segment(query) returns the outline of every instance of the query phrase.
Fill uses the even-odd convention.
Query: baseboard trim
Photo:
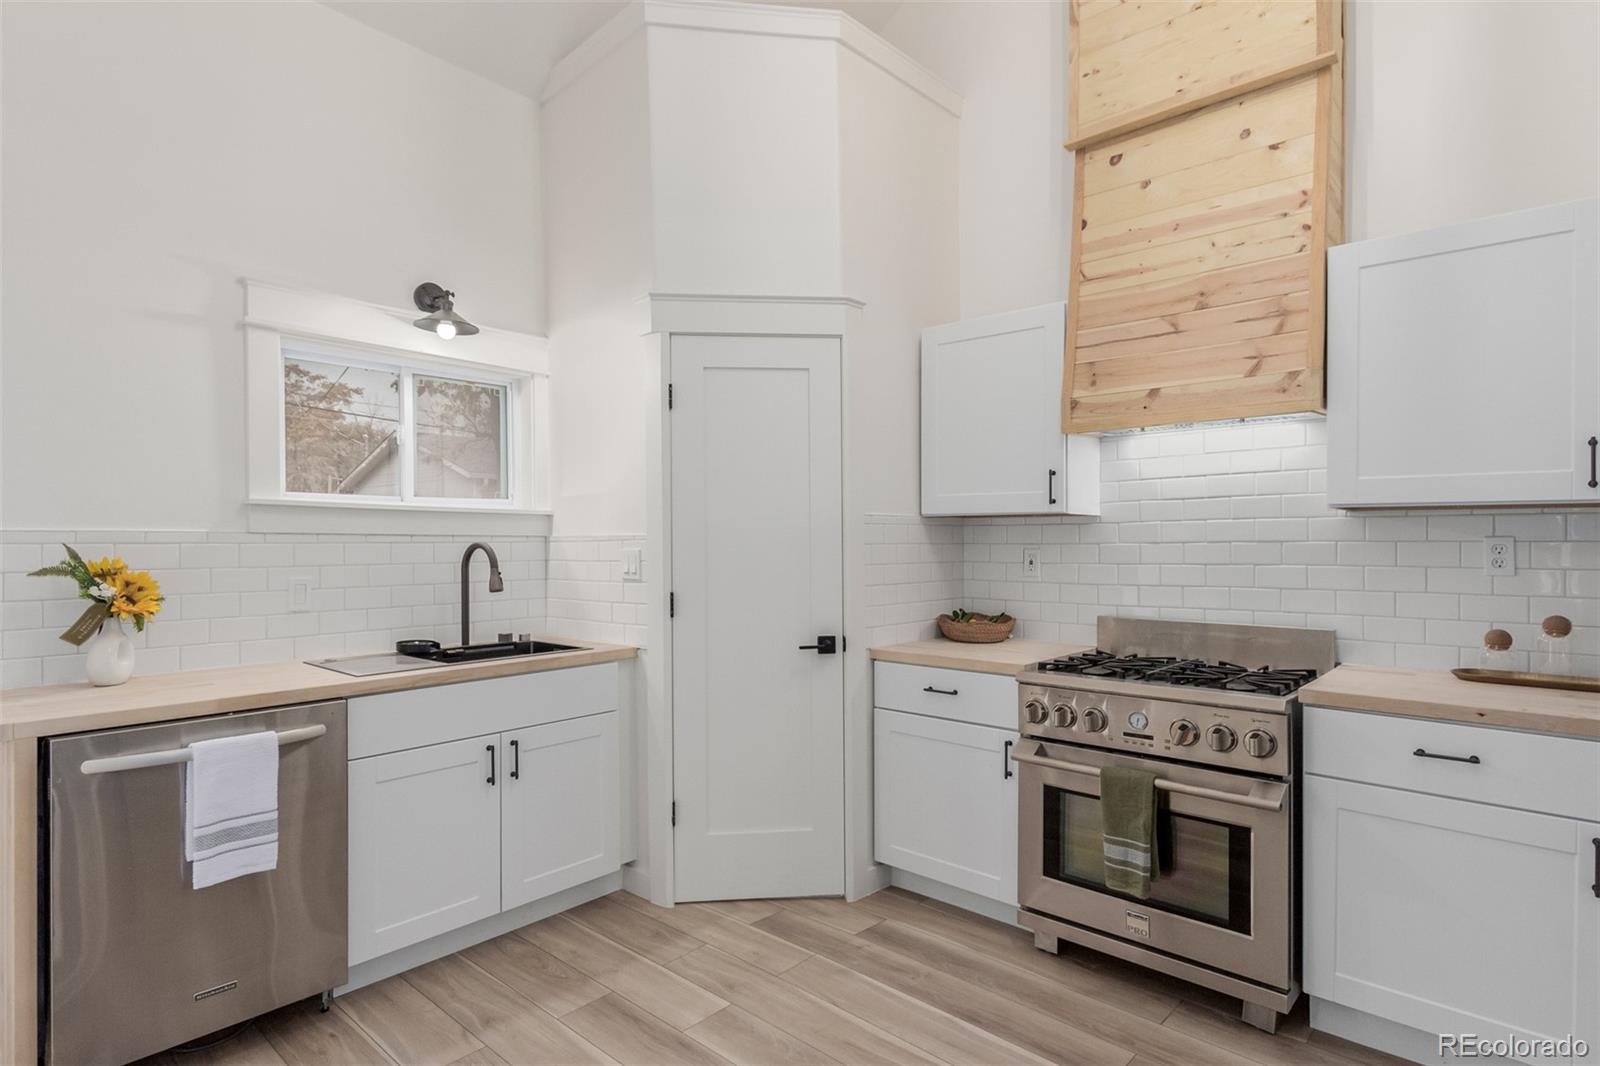
[[[896,886],[1012,926],[1020,928],[1016,920],[1017,906],[992,899],[897,868],[890,868],[889,882]]]
[[[1358,1045],[1374,1049],[1418,1063],[1427,1064],[1441,1062],[1438,1035],[1420,1030],[1331,1001],[1312,996],[1310,1000],[1310,1023],[1312,1029]],[[1515,1065],[1511,1060],[1493,1056],[1485,1056],[1472,1060],[1476,1063]]]
[[[624,872],[619,870],[610,874],[412,945],[351,967],[347,983],[334,990],[335,996],[340,996],[522,927],[618,890],[623,885]]]

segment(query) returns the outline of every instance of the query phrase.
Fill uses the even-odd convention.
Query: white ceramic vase
[[[124,632],[120,620],[108,619],[94,637],[87,643],[87,659],[86,668],[88,680],[95,686],[113,686],[123,684],[131,677],[134,668],[135,650],[130,640]]]

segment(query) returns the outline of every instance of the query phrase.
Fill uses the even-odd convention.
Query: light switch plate
[[[622,573],[623,581],[642,581],[642,550],[636,549],[624,549],[622,553],[623,568]]]
[[[289,612],[300,613],[311,611],[311,607],[309,594],[313,584],[313,578],[309,575],[299,574],[288,577]]]
[[[1516,574],[1515,549],[1515,538],[1507,536],[1484,537],[1484,572],[1499,576],[1509,576]]]

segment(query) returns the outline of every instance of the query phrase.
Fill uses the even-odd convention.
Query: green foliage
[[[1011,620],[1011,616],[1005,613],[990,615],[971,612],[959,607],[950,611],[950,616],[953,621],[960,623],[975,623],[980,622],[1003,623]]]

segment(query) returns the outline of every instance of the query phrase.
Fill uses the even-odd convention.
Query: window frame
[[[399,495],[375,495],[303,492],[288,489],[287,434],[279,435],[279,490],[284,499],[335,506],[356,502],[461,510],[508,510],[516,507],[516,488],[522,470],[515,444],[522,436],[524,390],[531,389],[531,376],[459,365],[450,367],[359,349],[311,342],[283,334],[279,349],[279,377],[282,382],[283,366],[292,359],[396,374],[398,379],[397,450]],[[416,455],[415,378],[419,376],[505,389],[502,455],[506,493],[504,498],[484,498],[419,496],[415,490]],[[281,423],[287,428],[287,399],[280,383],[279,410]]]
[[[487,328],[470,338],[445,341],[411,326],[408,311],[246,281],[246,386],[249,477],[246,501],[252,531],[439,533],[488,531],[527,532],[549,531],[548,366],[545,338]],[[287,489],[287,402],[283,385],[285,360],[297,358],[399,374],[400,417],[397,433],[401,496],[292,492]],[[417,375],[504,387],[505,499],[415,496],[414,380]]]

